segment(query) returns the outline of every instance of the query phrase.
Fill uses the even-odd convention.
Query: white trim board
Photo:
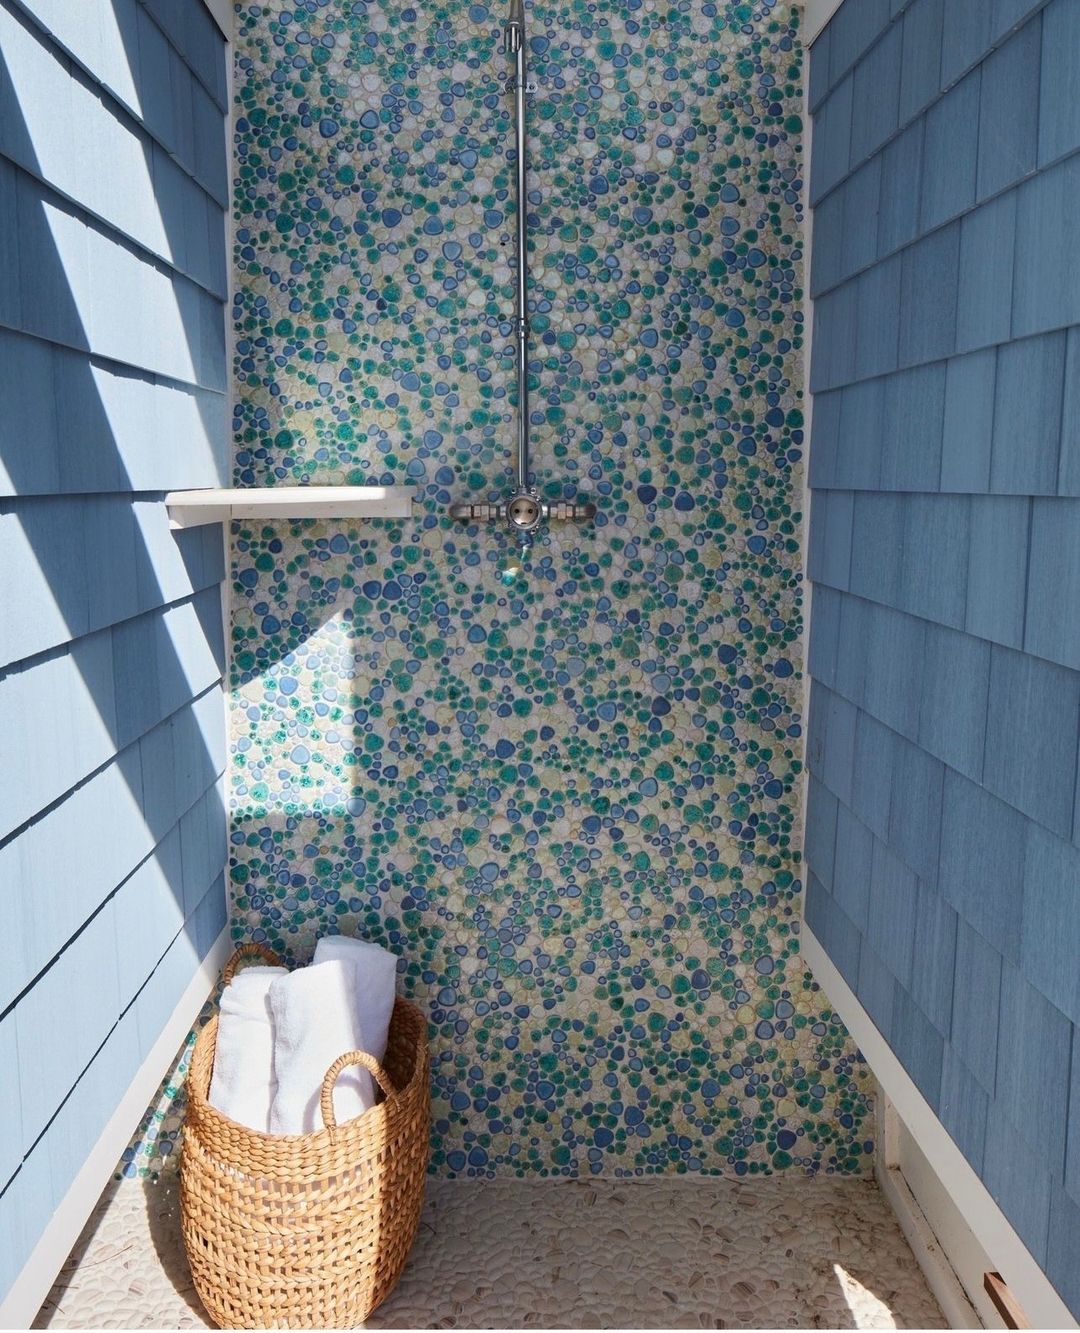
[[[983,1249],[991,1256],[1035,1329],[1076,1329],[1080,1326],[929,1105],[805,921],[800,935],[804,961],[841,1017],[876,1078]]]
[[[805,8],[804,27],[802,38],[805,45],[810,47],[845,0],[806,0]],[[851,0],[851,3],[865,2],[863,0]]]
[[[923,1212],[899,1167],[882,1165],[879,1161],[875,1168],[875,1175],[882,1192],[897,1218],[900,1227],[945,1317],[949,1329],[980,1329],[984,1326]]]
[[[232,0],[204,0],[204,4],[227,40],[231,41],[233,30],[233,7]]]
[[[0,1306],[0,1329],[28,1329],[31,1325],[113,1173],[122,1154],[161,1081],[211,992],[231,949],[228,926],[220,934],[185,991],[166,1026],[121,1099],[115,1111]]]
[[[880,1085],[876,1089],[875,1123],[876,1128],[875,1175],[925,1276],[951,1329],[1000,1328],[1000,1319],[987,1324],[954,1266],[951,1249],[946,1248],[946,1236],[935,1230],[923,1207],[924,1195],[914,1193],[919,1181],[910,1181],[904,1169],[902,1145],[914,1145],[914,1141]],[[971,1245],[976,1247],[979,1255],[973,1280],[981,1284],[983,1273],[993,1268],[993,1263],[970,1234],[970,1230],[956,1213],[956,1224],[967,1233]],[[918,1154],[939,1195],[948,1198],[917,1147],[913,1150]],[[949,1198],[948,1207],[955,1213],[955,1207]]]
[[[333,519],[405,518],[411,516],[416,490],[415,486],[327,486],[308,485],[235,488],[208,488],[169,492],[165,497],[171,529],[178,529],[244,518],[277,518],[287,520],[310,518]]]

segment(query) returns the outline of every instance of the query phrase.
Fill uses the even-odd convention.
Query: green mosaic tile
[[[499,498],[510,487],[513,434],[512,130],[496,8],[454,1],[433,5],[309,3],[236,7],[236,483],[416,484],[418,518],[405,523],[233,525],[232,930],[303,962],[327,928],[370,935],[403,957],[402,987],[431,1013],[434,1087],[433,1171],[462,1175],[863,1170],[869,1163],[869,1077],[798,956],[803,681],[801,671],[802,299],[799,9],[783,0],[531,4],[532,451],[544,495],[596,498],[596,528],[549,531],[514,579],[505,535],[453,525],[445,513],[451,497]],[[137,1144],[128,1170],[149,1169]]]

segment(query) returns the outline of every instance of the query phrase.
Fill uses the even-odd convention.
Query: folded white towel
[[[210,1105],[241,1125],[264,1133],[268,1132],[270,1111],[274,1091],[272,1067],[273,1029],[268,994],[272,982],[287,975],[286,968],[267,966],[252,966],[241,969],[224,991],[221,998],[214,1064],[208,1098]]]
[[[344,1053],[367,1049],[354,998],[358,984],[356,964],[338,959],[299,969],[272,982],[269,999],[274,1022],[273,1070],[277,1084],[270,1112],[270,1132],[277,1134],[312,1133],[324,1127],[319,1103],[323,1079],[330,1066]],[[374,1084],[368,1071],[355,1067],[343,1071],[334,1088],[334,1111],[339,1125],[361,1114],[375,1104]]]
[[[317,941],[313,962],[318,965],[335,959],[356,964],[357,974],[355,1004],[358,1020],[366,1042],[362,1048],[381,1062],[385,1058],[390,1023],[394,1006],[397,956],[373,942],[337,935],[326,935]]]

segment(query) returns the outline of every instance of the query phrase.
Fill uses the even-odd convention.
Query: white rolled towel
[[[327,1070],[343,1053],[367,1049],[354,998],[358,987],[355,963],[337,959],[297,970],[272,982],[269,999],[274,1022],[273,1064],[276,1088],[270,1112],[270,1133],[297,1134],[314,1132],[324,1127],[320,1107],[321,1086]],[[333,1103],[338,1124],[355,1118],[375,1104],[375,1090],[370,1074],[357,1066],[343,1071],[335,1085]]]
[[[360,1026],[366,1043],[362,1048],[381,1062],[385,1056],[395,997],[397,956],[373,942],[337,935],[326,935],[317,941],[313,962],[317,964],[337,960],[354,963],[356,967],[355,1005]]]
[[[287,975],[286,969],[272,966],[251,966],[239,971],[223,992],[220,1004],[214,1063],[208,1098],[210,1104],[232,1120],[248,1128],[267,1133],[274,1091],[273,1068],[273,1029],[268,990],[274,981]]]

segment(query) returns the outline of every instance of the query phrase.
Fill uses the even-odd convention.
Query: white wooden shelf
[[[248,518],[275,518],[289,520],[309,518],[342,519],[405,518],[411,515],[416,488],[409,486],[378,487],[368,486],[278,486],[266,487],[204,489],[169,492],[165,497],[171,528],[178,529]]]

